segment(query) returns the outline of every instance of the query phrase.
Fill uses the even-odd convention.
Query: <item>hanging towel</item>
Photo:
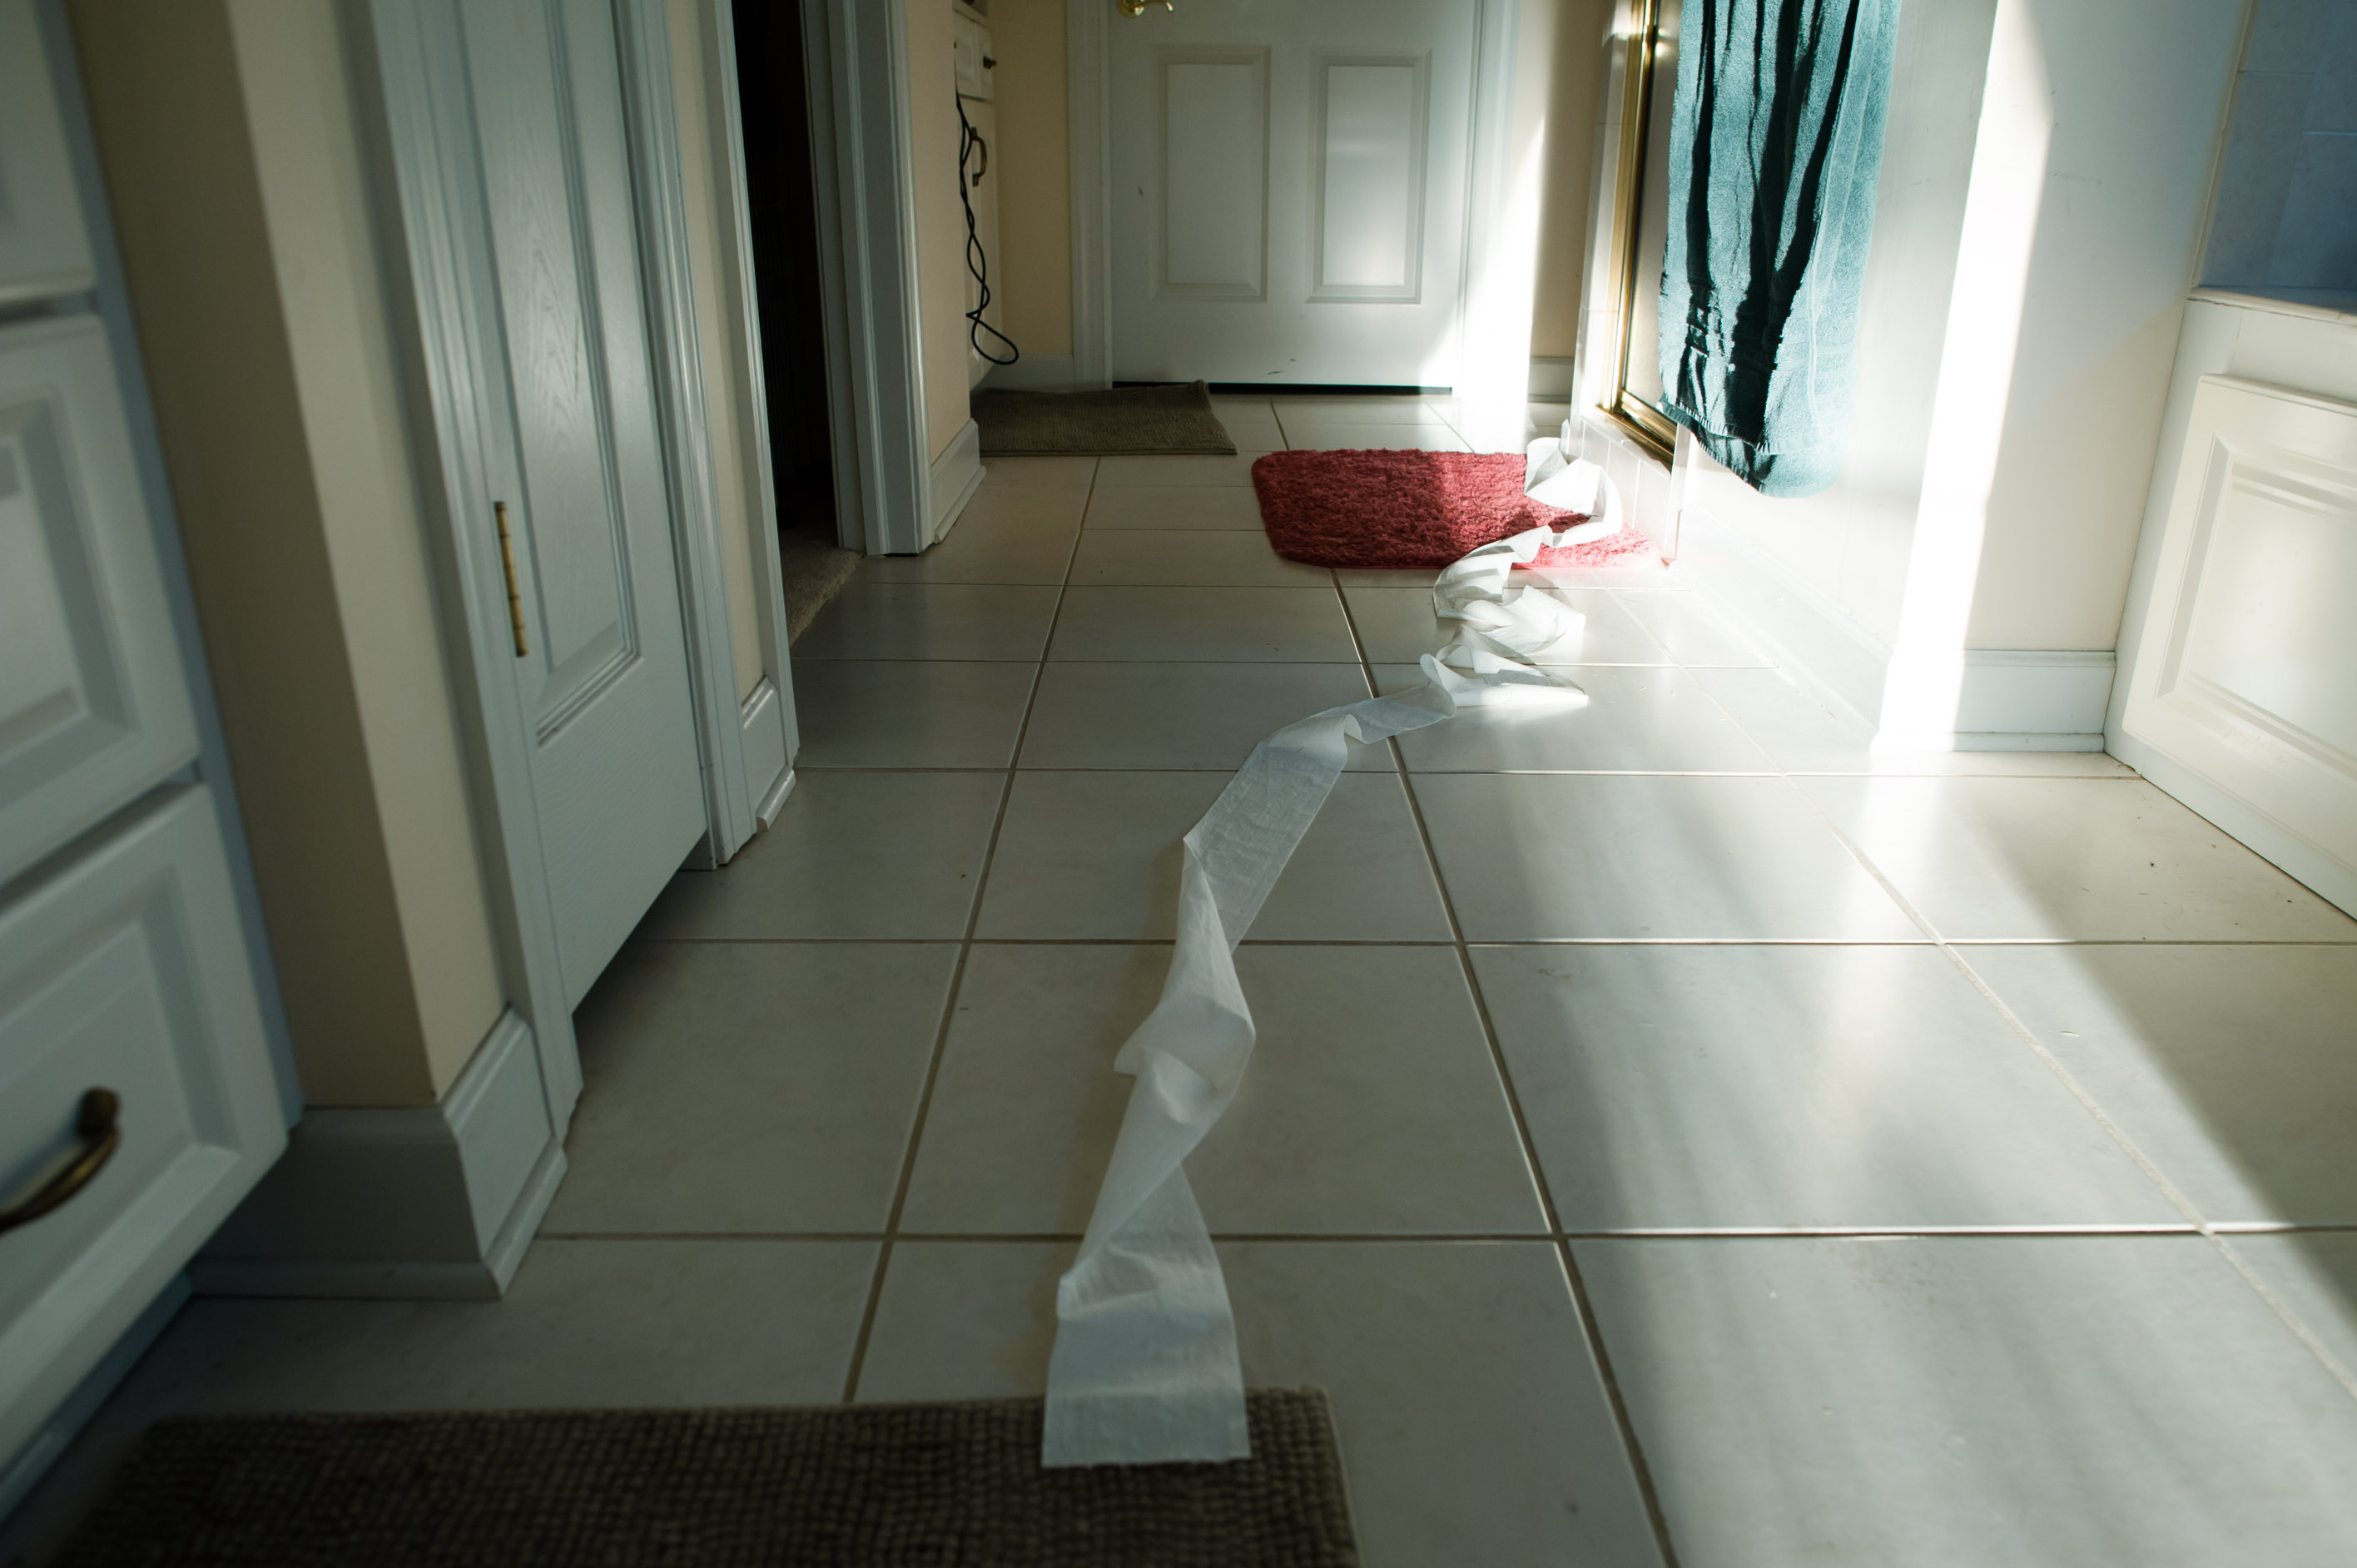
[[[1796,498],[1824,490],[1838,475],[1849,424],[1859,303],[1882,147],[1900,0],[1684,0],[1667,167],[1668,224],[1660,312],[1662,378],[1673,418],[1694,431],[1713,456],[1764,494]]]

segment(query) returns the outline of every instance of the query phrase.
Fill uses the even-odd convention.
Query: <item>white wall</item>
[[[1861,308],[1855,421],[1845,468],[1831,489],[1802,501],[1763,498],[1696,448],[1686,503],[1783,568],[1878,642],[1896,638],[1932,424],[1997,0],[1943,0],[1903,8],[1895,54],[1892,101]]]
[[[1969,646],[1988,649],[2111,650],[2116,638],[2235,59],[2240,7],[2214,0],[2007,0],[2042,59],[2050,127],[2014,358],[1967,635]],[[1962,324],[1970,332],[2003,333],[2011,323],[1999,317]]]
[[[1771,501],[1683,442],[1675,476],[1639,476],[1640,515],[1821,697],[1880,727],[1886,744],[1973,746],[2097,746],[2110,667],[2235,58],[2242,8],[2224,0],[1944,0],[1903,10],[1878,210],[1864,294],[1857,419],[1842,478],[1823,496]]]

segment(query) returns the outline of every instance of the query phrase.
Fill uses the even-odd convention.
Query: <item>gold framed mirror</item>
[[[1670,461],[1676,435],[1661,381],[1659,298],[1667,223],[1666,168],[1671,113],[1676,81],[1681,0],[1630,0],[1611,244],[1618,341],[1610,345],[1610,375],[1603,412],[1664,463]]]

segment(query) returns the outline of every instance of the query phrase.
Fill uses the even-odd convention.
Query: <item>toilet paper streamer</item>
[[[1622,525],[1618,493],[1596,464],[1566,459],[1552,437],[1531,446],[1525,489],[1537,499],[1593,515],[1564,532],[1542,526],[1476,549],[1442,572],[1433,590],[1436,614],[1457,629],[1442,650],[1422,657],[1420,687],[1314,714],[1264,739],[1184,842],[1177,940],[1159,1002],[1120,1050],[1114,1067],[1136,1079],[1077,1260],[1059,1283],[1042,1454],[1047,1466],[1236,1459],[1250,1455],[1234,1322],[1216,1254],[1182,1164],[1227,1108],[1246,1069],[1256,1037],[1232,956],[1345,766],[1349,739],[1370,744],[1448,719],[1462,706],[1516,702],[1585,704],[1580,688],[1537,667],[1541,660],[1577,660],[1584,618],[1558,599],[1506,587],[1512,568],[1544,548],[1610,534]]]

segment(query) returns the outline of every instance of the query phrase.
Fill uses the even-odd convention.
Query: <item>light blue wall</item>
[[[2259,0],[2243,70],[2201,282],[2209,285],[2274,290],[2357,290],[2357,0]]]

